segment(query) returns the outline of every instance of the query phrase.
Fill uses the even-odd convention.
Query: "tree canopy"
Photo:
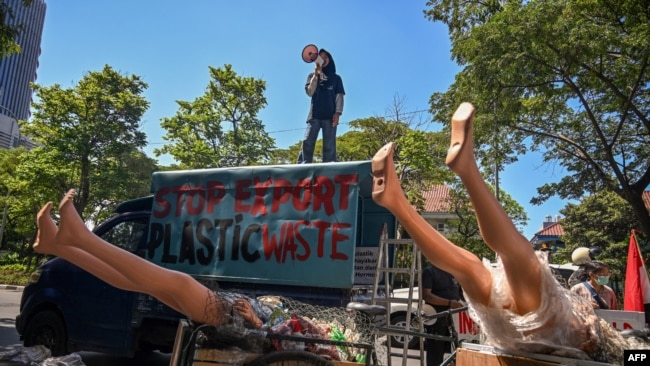
[[[23,29],[23,24],[12,24],[11,20],[14,16],[14,11],[4,0],[0,0],[0,59],[7,56],[20,52],[20,47],[16,42],[16,38]],[[23,0],[22,2],[24,6],[30,6],[33,0]]]
[[[150,104],[142,95],[147,86],[137,75],[122,75],[107,65],[100,71],[89,71],[74,87],[64,88],[57,84],[50,86],[34,85],[36,100],[32,105],[33,111],[32,120],[21,122],[21,130],[41,147],[29,152],[29,158],[20,165],[23,189],[26,194],[38,189],[37,184],[44,188],[49,187],[55,194],[46,200],[58,201],[64,192],[71,188],[78,190],[74,203],[78,211],[87,218],[95,217],[102,208],[111,207],[125,199],[148,193],[151,172],[155,169],[155,162],[147,157],[140,149],[146,145],[146,136],[140,129],[141,118]]]
[[[607,263],[612,273],[613,282],[619,285],[618,291],[622,290],[625,279],[629,241],[632,229],[638,227],[638,223],[629,204],[619,196],[610,191],[603,191],[584,198],[580,203],[569,204],[559,212],[564,216],[562,223],[564,234],[562,238],[566,245],[566,249],[556,254],[556,262],[570,262],[572,252],[578,247],[598,247],[602,249],[602,253],[598,255],[597,259]],[[643,251],[647,249],[647,239],[639,236],[639,243]]]
[[[163,119],[161,125],[167,132],[163,139],[169,142],[159,149],[154,150],[155,155],[169,154],[179,162],[180,166],[187,169],[200,168],[228,167],[246,165],[255,165],[268,162],[271,157],[271,151],[275,143],[265,130],[264,125],[256,116],[267,103],[264,93],[267,84],[261,79],[239,76],[228,64],[221,68],[208,67],[211,79],[205,94],[192,101],[177,101],[179,108],[173,117]]]
[[[650,236],[650,215],[642,200],[642,194],[650,183],[650,122],[648,115],[650,100],[650,3],[644,0],[605,0],[483,1],[429,0],[425,14],[430,20],[442,22],[448,26],[454,60],[464,67],[446,93],[433,93],[430,102],[435,119],[446,123],[456,107],[463,101],[473,102],[478,108],[475,130],[476,143],[483,148],[478,155],[490,166],[495,158],[502,164],[516,160],[516,156],[528,150],[542,151],[545,162],[558,164],[569,173],[558,182],[547,183],[540,187],[532,203],[540,203],[554,195],[567,199],[578,199],[587,194],[607,190],[615,193],[626,201],[632,208],[642,230]]]
[[[460,181],[456,181],[451,187],[449,201],[452,213],[456,214],[456,218],[449,220],[447,224],[454,229],[447,235],[450,241],[459,246],[471,252],[480,258],[495,259],[495,253],[488,247],[481,237],[480,231],[474,208],[469,198],[467,191]],[[499,194],[499,202],[515,226],[520,230],[529,219],[523,207],[506,192],[500,189]],[[488,184],[490,190],[494,192],[495,188]]]

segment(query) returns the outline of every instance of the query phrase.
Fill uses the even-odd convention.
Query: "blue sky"
[[[314,67],[301,61],[300,52],[306,44],[312,43],[331,52],[346,88],[346,103],[338,133],[343,135],[348,129],[346,123],[354,119],[388,114],[395,96],[405,99],[403,112],[413,112],[414,121],[430,121],[427,101],[433,92],[447,90],[459,68],[450,58],[450,45],[446,26],[426,20],[423,13],[427,1],[355,0],[306,1],[302,0],[238,0],[222,1],[122,0],[100,1],[74,0],[49,0],[47,6],[37,83],[41,85],[60,84],[64,87],[73,87],[88,71],[99,71],[107,64],[124,74],[138,74],[150,86],[144,94],[151,105],[143,120],[143,129],[148,137],[149,144],[145,151],[152,157],[154,148],[163,146],[160,118],[173,116],[177,109],[176,100],[192,100],[204,93],[209,81],[208,66],[219,67],[230,63],[239,75],[264,79],[267,84],[266,94],[268,105],[259,115],[278,147],[285,148],[298,142],[303,135],[309,100],[303,90],[306,76]],[[558,181],[564,172],[559,168],[541,164],[540,156],[531,154],[523,157],[501,174],[501,186],[525,208],[531,220],[523,232],[528,239],[536,233],[547,215],[556,216],[566,203],[555,198],[540,206],[529,205],[536,187],[548,181]],[[170,157],[159,157],[160,164],[172,163]],[[423,127],[434,130],[441,127],[433,122]]]

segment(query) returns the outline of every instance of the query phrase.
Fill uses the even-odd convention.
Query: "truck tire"
[[[418,337],[413,337],[405,335],[391,335],[390,338],[392,347],[403,348],[404,346],[405,339],[408,339],[408,348],[410,349],[418,347],[419,343]],[[391,316],[390,323],[391,326],[406,328],[406,313],[399,313]],[[414,321],[414,317],[412,314],[411,321],[411,330],[417,330],[417,326]]]
[[[30,319],[25,328],[24,337],[24,345],[27,347],[42,345],[50,349],[52,356],[61,356],[67,354],[67,336],[64,322],[60,315],[55,311],[47,310],[36,314]]]
[[[276,351],[265,354],[246,364],[246,366],[280,366],[284,365],[289,366],[333,366],[332,362],[313,353],[305,351]]]

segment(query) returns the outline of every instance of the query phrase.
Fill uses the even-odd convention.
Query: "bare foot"
[[[395,145],[392,141],[382,147],[374,156],[372,160],[373,188],[372,197],[375,202],[380,205],[388,208],[395,203],[394,196],[396,191],[399,195],[403,195],[401,188],[400,182],[397,176],[394,165],[393,156]]]
[[[472,126],[475,109],[471,103],[462,103],[453,115],[451,126],[452,130],[450,147],[446,159],[446,165],[457,174],[459,175],[468,170],[464,168],[476,166],[476,162],[474,156],[473,148]]]
[[[59,229],[56,240],[57,244],[64,245],[74,245],[74,243],[83,243],[84,241],[83,236],[90,233],[88,229],[77,212],[73,204],[73,198],[76,193],[75,189],[70,189],[62,199],[59,205],[60,222]]]
[[[37,223],[38,229],[36,239],[33,248],[37,253],[46,254],[51,254],[55,255],[56,250],[55,243],[55,237],[58,230],[50,215],[52,206],[52,202],[49,202],[43,206],[37,215]]]

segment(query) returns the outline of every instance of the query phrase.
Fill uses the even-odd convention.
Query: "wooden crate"
[[[456,362],[456,366],[556,366],[560,364],[553,362],[548,362],[517,356],[502,354],[492,354],[461,348],[457,349]]]
[[[195,349],[187,346],[191,339],[193,328],[187,320],[183,319],[179,321],[178,328],[171,358],[170,366],[207,366],[228,365],[233,364],[233,360],[243,360],[243,362],[248,362],[255,358],[260,356],[260,354],[248,353],[241,352],[233,355],[232,351],[216,349]],[[188,355],[188,351],[193,353]]]
[[[207,366],[228,365],[235,364],[239,365],[243,363],[249,362],[262,355],[248,352],[234,354],[230,351],[217,349],[197,349],[194,353],[192,366]]]
[[[192,329],[187,319],[181,319],[178,324],[176,337],[171,358],[170,366],[183,366],[184,361],[185,357],[184,351],[184,347],[188,341],[191,336]]]

